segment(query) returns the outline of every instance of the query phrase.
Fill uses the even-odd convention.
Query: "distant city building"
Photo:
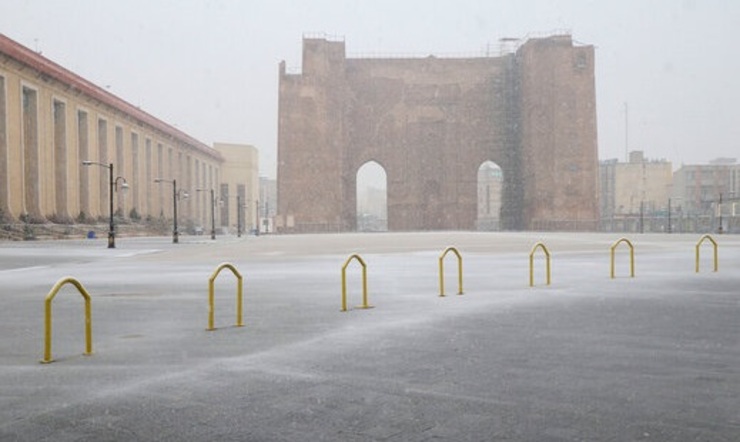
[[[500,213],[502,201],[501,197],[503,182],[503,174],[501,169],[492,162],[487,162],[480,167],[478,173],[478,208],[477,229],[489,231],[494,230],[500,230]]]
[[[260,224],[261,231],[267,233],[275,232],[274,220],[277,209],[277,183],[275,179],[264,177],[260,177],[259,180],[260,185],[259,188],[260,195],[258,200]]]
[[[722,213],[723,223],[722,230],[735,232],[740,231],[737,226],[737,219],[740,196],[740,166],[734,158],[719,158],[706,165],[684,165],[674,173],[674,183],[672,195],[673,209],[678,211],[687,229],[703,231],[719,231],[719,218]]]
[[[600,162],[600,201],[602,225],[602,230],[635,231],[645,228],[646,218],[652,224],[648,230],[660,230],[667,228],[659,220],[657,224],[652,221],[667,211],[669,198],[671,197],[672,175],[672,164],[665,160],[646,160],[642,151],[632,151],[629,156],[629,163],[622,163],[615,159]]]
[[[371,187],[367,187],[363,192],[358,191],[358,214],[357,212],[358,231],[387,231],[387,192],[385,188]]]
[[[256,202],[259,198],[259,178],[258,151],[254,146],[238,144],[214,143],[214,148],[224,157],[224,163],[222,167],[222,183],[215,193],[220,199],[220,225],[228,231],[235,232],[239,229],[243,232],[248,232],[256,228],[256,217],[257,211]]]

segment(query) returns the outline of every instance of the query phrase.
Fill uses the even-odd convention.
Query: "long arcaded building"
[[[173,181],[191,197],[178,202],[179,219],[206,226],[210,225],[210,192],[196,192],[196,189],[215,189],[217,196],[223,190],[221,174],[225,159],[218,151],[132,105],[37,53],[0,34],[0,217],[6,221],[57,222],[100,219],[109,216],[109,168],[83,165],[85,161],[107,165],[112,164],[117,183],[127,182],[129,191],[114,194],[116,214],[125,218],[172,217]],[[247,174],[256,174],[257,170],[247,170],[243,183],[228,183],[234,186],[248,183]],[[235,204],[227,198],[222,204]],[[249,189],[249,193],[257,194],[257,189]],[[156,184],[157,178],[167,180]]]

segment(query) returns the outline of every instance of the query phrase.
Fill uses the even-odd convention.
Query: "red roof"
[[[145,124],[150,126],[208,155],[222,160],[221,156],[217,151],[174,127],[158,119],[74,73],[18,43],[0,33],[0,52],[19,62],[47,75],[79,92],[84,94],[118,110]]]

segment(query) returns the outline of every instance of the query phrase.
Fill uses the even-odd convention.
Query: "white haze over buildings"
[[[278,63],[284,59],[289,67],[300,67],[302,34],[320,32],[344,37],[349,57],[374,54],[455,55],[498,54],[499,39],[569,31],[577,42],[595,45],[599,150],[600,159],[625,158],[625,150],[644,150],[646,158],[666,158],[677,167],[682,163],[703,163],[720,156],[737,157],[740,152],[740,129],[736,111],[740,98],[740,63],[736,45],[740,38],[740,2],[729,0],[512,1],[470,0],[369,0],[365,1],[335,0],[290,1],[280,0],[83,0],[63,1],[33,0],[0,0],[0,32],[84,77],[207,144],[226,142],[254,144],[259,150],[262,175],[276,176]]]

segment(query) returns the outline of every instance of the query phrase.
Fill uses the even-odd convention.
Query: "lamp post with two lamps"
[[[171,183],[173,187],[173,243],[179,243],[179,235],[177,223],[177,201],[181,198],[185,199],[189,197],[189,195],[186,191],[182,189],[178,191],[176,181],[175,179],[170,180],[161,178],[157,178],[153,181],[156,183]]]
[[[97,165],[101,167],[109,169],[109,184],[110,188],[109,193],[109,221],[108,244],[108,248],[115,248],[115,235],[114,212],[114,191],[118,191],[118,184],[119,180],[122,181],[121,185],[121,191],[124,192],[128,189],[128,185],[125,179],[121,176],[114,178],[114,167],[113,163],[107,164],[86,160],[85,160],[81,163],[85,166]]]

